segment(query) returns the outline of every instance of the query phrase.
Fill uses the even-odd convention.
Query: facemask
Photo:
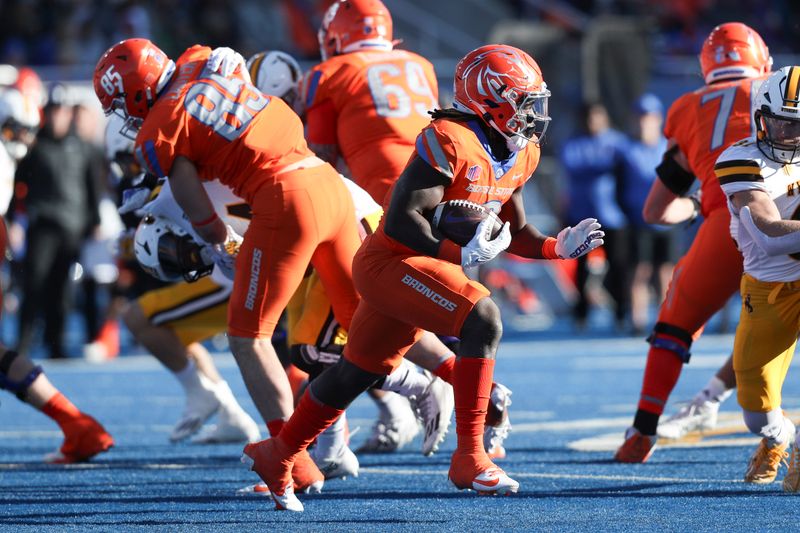
[[[524,149],[528,145],[529,140],[523,137],[516,135],[506,138],[507,148],[512,152],[518,152]]]

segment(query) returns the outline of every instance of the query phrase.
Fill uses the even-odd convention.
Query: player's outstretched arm
[[[385,231],[387,235],[404,245],[425,255],[436,257],[443,241],[435,236],[430,223],[425,215],[433,210],[442,200],[445,186],[449,184],[450,180],[418,157],[415,157],[401,174],[394,188],[389,206],[386,214]]]
[[[602,245],[604,233],[601,229],[601,225],[596,219],[590,218],[584,219],[573,227],[563,228],[556,238],[548,237],[526,221],[522,193],[522,189],[518,189],[504,206],[500,215],[502,219],[508,221],[511,226],[512,242],[506,251],[522,257],[538,259],[562,259],[577,258]]]
[[[800,221],[782,219],[776,205],[766,192],[755,190],[735,192],[731,197],[734,205],[739,211],[738,215],[741,228],[749,233],[755,243],[770,256],[786,255],[800,252]]]
[[[543,244],[549,237],[540,232],[537,228],[527,222],[525,212],[522,192],[522,188],[518,188],[504,205],[499,215],[502,220],[509,222],[512,238],[511,243],[506,252],[522,257],[540,259],[546,258],[542,253]]]

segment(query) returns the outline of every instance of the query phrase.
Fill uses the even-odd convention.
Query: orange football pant
[[[743,270],[743,259],[730,235],[730,214],[727,208],[720,208],[712,211],[702,223],[688,252],[676,264],[665,300],[660,309],[658,321],[683,329],[696,340],[701,334],[705,323],[719,310],[738,289]],[[639,404],[639,409],[661,415],[667,400],[679,377],[683,363],[677,354],[668,350],[651,346],[648,355]]]
[[[361,242],[351,195],[333,167],[326,165],[291,171],[264,185],[256,192],[251,206],[252,219],[237,257],[233,291],[228,309],[228,335],[250,338],[270,338],[280,316],[301,281],[309,263],[317,270],[331,302],[336,319],[348,329],[359,299],[352,282],[352,259]]]
[[[397,254],[374,242],[381,235],[373,234],[368,237],[354,258],[353,271],[355,285],[362,297],[350,327],[348,341],[344,352],[345,358],[364,370],[377,374],[389,374],[398,365],[409,347],[417,341],[424,330],[443,335],[459,336],[464,321],[474,306],[480,299],[489,295],[489,291],[481,284],[468,278],[459,265],[426,256],[413,256]]]

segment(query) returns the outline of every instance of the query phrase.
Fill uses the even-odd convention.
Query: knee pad
[[[291,346],[291,362],[298,368],[308,373],[311,380],[318,375],[326,368],[338,362],[341,357],[341,353],[336,353],[320,350],[315,346],[308,344],[300,344]]]
[[[683,329],[663,322],[659,322],[655,324],[652,332],[647,340],[653,347],[663,349],[675,353],[684,364],[688,364],[691,356],[690,350],[693,340],[691,334]]]
[[[451,351],[455,354],[458,353],[458,349],[460,344],[460,340],[458,337],[450,336],[441,336],[437,336],[441,342]]]
[[[309,386],[309,390],[313,396],[325,404],[340,409],[344,409],[359,395],[375,384],[384,375],[374,374],[343,358],[342,358],[318,379],[312,381]]]
[[[794,429],[793,425],[784,415],[782,409],[778,408],[767,412],[758,412],[743,410],[743,417],[746,425],[751,432],[774,442],[785,442],[793,438]]]
[[[0,360],[0,389],[8,390],[16,395],[19,400],[24,401],[28,388],[43,371],[42,367],[37,365],[24,377],[18,381],[11,380],[8,376],[9,369],[18,355],[17,351],[7,351]]]

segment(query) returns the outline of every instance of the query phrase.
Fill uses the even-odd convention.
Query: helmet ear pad
[[[143,269],[154,277],[163,281],[173,282],[182,280],[193,281],[205,275],[210,274],[213,269],[213,263],[207,264],[203,259],[200,245],[196,243],[188,233],[167,219],[159,216],[146,215],[142,220],[137,228],[134,241],[134,250],[136,258]]]
[[[763,120],[763,116],[761,110],[756,109],[754,113],[753,118],[755,123],[756,131],[756,138],[762,141],[766,138],[766,134],[764,125]]]

